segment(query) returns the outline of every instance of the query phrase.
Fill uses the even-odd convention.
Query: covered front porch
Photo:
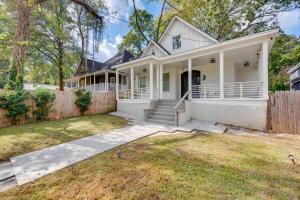
[[[184,58],[163,59],[146,59],[138,64],[117,69],[115,73],[125,75],[129,81],[128,88],[116,87],[117,96],[117,100],[124,100],[128,101],[137,100],[178,100],[182,99],[197,100],[266,100],[268,97],[268,56],[269,46],[267,41],[263,42],[239,47],[225,49],[206,53],[201,53],[183,57]],[[119,84],[120,81],[117,77],[116,84]]]
[[[65,83],[66,87],[70,88],[70,89],[83,88],[90,91],[99,91],[97,92],[104,91],[115,91],[116,89],[116,75],[115,70],[109,70],[103,69],[105,70],[100,70],[93,73],[89,73],[76,76],[65,80]],[[119,76],[120,83],[118,83],[119,87],[123,90],[125,90],[128,88],[127,81],[127,77],[121,74],[120,73]]]

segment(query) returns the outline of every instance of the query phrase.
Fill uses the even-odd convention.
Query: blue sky
[[[127,34],[128,28],[128,24],[114,18],[106,17],[106,27],[104,33],[103,41],[100,47],[99,52],[96,56],[96,59],[103,62],[112,56],[117,53],[117,45],[122,42],[122,37]],[[296,10],[279,14],[279,22],[281,27],[286,33],[295,35],[300,36],[300,9]],[[116,12],[115,16],[122,19],[127,20],[133,10],[132,1],[128,0],[129,6],[126,2],[126,0],[105,0],[111,12]],[[160,14],[161,4],[155,1],[143,0],[136,0],[136,4],[139,9],[145,9],[156,17]]]

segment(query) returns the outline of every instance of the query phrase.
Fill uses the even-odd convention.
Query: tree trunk
[[[23,70],[24,62],[26,57],[28,41],[27,42],[30,25],[30,21],[31,9],[32,9],[31,4],[29,0],[20,0],[18,1],[17,10],[17,21],[16,30],[14,38],[14,42],[12,60],[9,72],[8,90],[9,89],[23,88]]]
[[[59,56],[58,54],[58,60],[59,76],[59,89],[60,91],[64,91],[64,80],[63,65],[63,51],[64,53],[63,47],[63,43],[64,42],[60,41],[58,43]]]

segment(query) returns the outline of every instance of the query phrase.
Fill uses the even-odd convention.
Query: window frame
[[[180,49],[181,47],[181,35],[180,34],[172,37],[172,42],[173,50]]]
[[[162,83],[163,87],[162,89],[163,91],[164,92],[170,92],[170,73],[168,72],[164,73],[163,74],[163,85]],[[167,80],[164,79],[166,79],[165,75],[166,77],[167,75]]]

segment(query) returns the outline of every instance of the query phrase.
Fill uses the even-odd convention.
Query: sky
[[[117,19],[107,16],[106,15],[105,20],[106,24],[104,32],[103,39],[102,43],[99,48],[99,52],[95,54],[95,59],[101,62],[103,62],[117,53],[117,47],[122,41],[123,36],[127,33],[129,29],[128,24]],[[280,26],[284,31],[285,33],[300,36],[300,9],[299,9],[279,14],[279,22]],[[133,12],[133,8],[132,1],[128,0],[129,6],[126,2],[126,0],[104,0],[108,6],[111,13],[115,13],[115,17],[129,21],[128,20],[129,16]],[[155,1],[143,0],[136,0],[137,8],[141,9],[145,9],[149,12],[156,18],[160,13],[161,8],[161,4]]]

